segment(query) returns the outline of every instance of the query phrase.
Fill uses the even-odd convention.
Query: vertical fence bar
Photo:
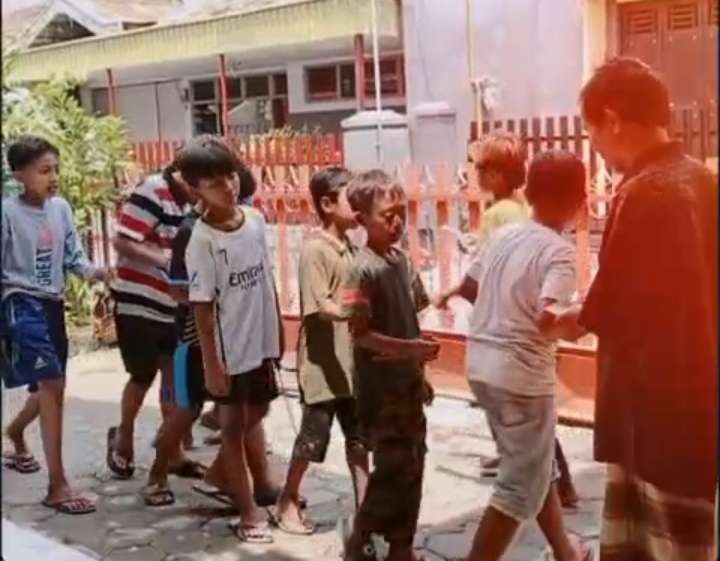
[[[419,269],[421,263],[419,231],[419,222],[422,193],[420,182],[419,171],[416,165],[409,164],[405,170],[405,185],[408,201],[408,240],[410,257],[415,268]]]
[[[555,119],[552,117],[547,117],[545,123],[546,145],[547,149],[553,149],[555,146]]]
[[[531,134],[532,134],[531,138],[532,156],[533,156],[541,150],[541,142],[542,138],[541,133],[541,122],[540,118],[533,118],[531,122]]]
[[[438,249],[438,256],[440,291],[445,293],[450,287],[451,279],[452,249],[455,243],[455,239],[450,229],[450,204],[451,190],[449,173],[446,165],[441,164],[435,167],[435,180],[437,223]]]
[[[278,246],[278,264],[280,283],[280,303],[282,312],[286,312],[291,308],[290,287],[290,269],[289,265],[290,261],[289,254],[287,224],[287,210],[285,202],[282,197],[277,197],[275,201],[276,226]]]
[[[567,116],[561,116],[559,122],[560,148],[567,151],[569,148],[569,125]]]

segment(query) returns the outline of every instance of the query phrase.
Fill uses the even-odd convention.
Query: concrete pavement
[[[113,480],[104,465],[106,430],[119,419],[119,394],[126,379],[116,348],[78,354],[70,362],[65,423],[65,455],[68,471],[80,488],[98,498],[98,513],[75,517],[59,515],[39,505],[46,483],[46,472],[26,476],[2,470],[3,516],[23,528],[36,530],[93,558],[115,561],[271,561],[330,560],[339,558],[338,517],[352,512],[352,492],[344,461],[344,451],[338,426],[325,464],[312,467],[302,489],[309,501],[309,514],[318,525],[318,533],[311,537],[293,537],[275,531],[275,544],[265,547],[241,545],[228,527],[233,514],[191,491],[191,481],[170,479],[178,501],[173,506],[156,509],[146,508],[138,494],[152,458],[151,442],[160,419],[155,388],[139,418],[136,433],[136,455],[139,468],[134,480],[124,482]],[[427,411],[429,420],[428,457],[419,530],[416,543],[430,561],[448,561],[465,558],[480,515],[490,495],[493,481],[480,476],[480,462],[493,452],[493,443],[482,413],[463,401],[439,398]],[[592,461],[592,433],[585,429],[560,427],[559,435],[569,460],[582,501],[579,509],[564,516],[569,530],[593,542],[598,538],[605,469]],[[265,424],[271,455],[271,465],[278,481],[282,480],[301,414],[296,398],[281,398],[275,401]],[[511,551],[504,557],[508,561],[537,561],[544,559],[545,541],[534,523],[525,527]],[[23,401],[23,392],[3,392],[3,426]],[[216,450],[202,446],[192,454],[201,461],[209,463]],[[43,463],[37,425],[31,432],[31,447]],[[194,431],[197,444],[208,433],[199,427]],[[282,377],[287,390],[294,386],[292,374]],[[25,561],[7,556],[5,561]]]

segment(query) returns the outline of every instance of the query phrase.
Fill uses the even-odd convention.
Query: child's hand
[[[448,294],[441,294],[433,297],[432,301],[432,305],[436,308],[441,310],[445,310],[448,308],[448,304],[450,297]]]
[[[433,386],[429,383],[427,379],[423,378],[423,401],[426,406],[430,406],[433,401],[435,396],[435,392]]]
[[[421,337],[410,342],[408,350],[411,357],[422,362],[430,362],[436,359],[439,353],[440,345],[436,340],[430,337]]]
[[[221,365],[206,365],[205,369],[206,389],[211,396],[222,397],[229,395],[230,384],[230,380],[225,368]]]

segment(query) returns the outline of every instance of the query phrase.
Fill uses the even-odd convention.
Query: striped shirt
[[[118,223],[118,233],[134,241],[153,245],[162,249],[169,259],[172,242],[185,215],[185,208],[179,205],[172,194],[165,179],[160,175],[155,175],[146,179],[132,194],[120,211]],[[116,279],[112,286],[117,305],[116,312],[121,315],[135,316],[164,323],[175,323],[177,305],[169,292],[169,285],[167,272],[161,268],[133,258],[121,255],[118,258]]]

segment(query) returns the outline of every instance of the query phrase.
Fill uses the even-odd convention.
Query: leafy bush
[[[114,116],[93,116],[84,109],[73,94],[76,84],[66,80],[57,80],[40,84],[29,90],[8,87],[5,83],[8,73],[12,73],[12,56],[3,59],[3,88],[2,121],[3,147],[21,135],[29,134],[42,136],[58,147],[60,154],[60,190],[73,209],[77,228],[82,235],[90,228],[93,213],[111,203],[116,197],[114,176],[123,172],[130,163],[130,148],[124,121]],[[89,321],[91,307],[90,292],[84,283],[71,281],[67,286],[66,301],[71,312],[71,320],[83,323]],[[3,161],[3,193],[5,194],[7,170]]]

